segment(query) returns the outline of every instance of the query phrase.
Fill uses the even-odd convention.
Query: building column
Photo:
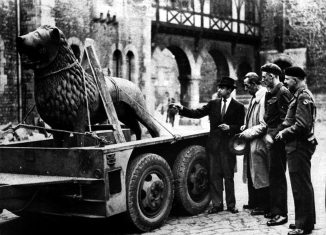
[[[200,99],[199,92],[199,88],[200,78],[196,77],[192,77],[190,81],[189,92],[190,93],[189,106],[191,108],[198,108],[199,102],[199,97]]]
[[[180,76],[179,78],[181,85],[181,103],[187,107],[190,108],[197,108],[199,104],[199,87],[200,77],[196,76],[197,77],[194,76],[190,77],[190,75],[185,75],[187,76]]]

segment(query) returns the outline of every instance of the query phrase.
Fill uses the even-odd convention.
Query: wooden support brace
[[[86,55],[87,59],[94,78],[96,82],[99,93],[104,106],[105,111],[109,122],[113,127],[113,132],[116,142],[119,143],[126,142],[126,141],[121,128],[113,102],[106,83],[104,75],[102,71],[101,66],[95,52],[94,43],[92,39],[87,38],[85,42],[85,51],[83,57],[84,59]],[[84,63],[82,59],[82,66]]]

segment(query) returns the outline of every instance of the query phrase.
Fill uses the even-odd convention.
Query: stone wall
[[[15,49],[16,27],[16,13],[15,0],[9,0],[5,1],[0,1],[0,68],[0,123],[5,123],[10,121],[14,121],[18,119],[18,113],[17,108],[18,104],[17,91],[16,59],[17,54]]]
[[[152,99],[154,92],[151,87],[150,71],[151,51],[151,1],[147,0],[140,1],[84,0],[79,1],[69,0],[43,0],[37,1],[21,0],[21,15],[21,34],[25,34],[44,24],[54,25],[60,28],[64,33],[70,45],[73,44],[82,52],[86,38],[91,38],[95,40],[95,47],[104,72],[108,74],[108,68],[111,72],[115,67],[113,56],[115,51],[121,52],[121,72],[119,75],[132,81],[139,86],[147,98],[147,103],[153,111],[155,99]],[[17,64],[15,39],[17,35],[16,28],[16,1],[12,0],[0,1],[0,122],[18,121],[18,99],[17,76]],[[24,59],[23,57],[22,66],[22,117],[34,106],[34,90],[33,71],[25,67]],[[128,55],[132,56],[132,75],[131,78],[128,72],[131,68],[128,68]],[[27,121],[30,123],[37,114],[36,109]],[[104,21],[94,21],[102,12]],[[106,19],[107,13],[110,13],[110,23],[107,24]]]
[[[326,43],[325,39],[326,33],[326,2],[322,0],[307,0],[303,1],[295,0],[270,1],[264,0],[264,5],[262,17],[262,50],[270,50],[275,49],[282,53],[283,50],[301,48],[306,48],[305,61],[305,67],[307,74],[307,82],[311,89],[316,92],[324,92],[326,87],[326,82],[324,78],[326,73],[326,69],[325,65],[326,61]],[[293,57],[294,64],[298,64],[296,62],[297,58]]]

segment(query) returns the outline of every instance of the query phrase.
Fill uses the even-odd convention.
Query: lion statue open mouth
[[[55,27],[44,25],[32,32],[17,38],[17,47],[19,53],[27,56],[30,62],[27,65],[34,69],[35,81],[35,100],[37,109],[42,119],[53,128],[72,131],[84,132],[87,125],[87,119],[86,98],[83,80],[84,77],[87,94],[87,97],[90,114],[90,119],[92,124],[104,122],[107,118],[104,109],[94,78],[86,72],[80,65],[69,46],[62,31]],[[133,83],[125,79],[106,77],[106,82],[116,110],[119,120],[131,129],[136,135],[137,139],[141,139],[141,129],[139,123],[140,122],[147,128],[152,137],[156,137],[160,135],[160,130],[149,115],[142,115],[147,110],[143,95],[139,88]],[[127,102],[132,99],[140,105],[134,108]],[[54,139],[62,139],[63,137],[61,133],[54,133]]]

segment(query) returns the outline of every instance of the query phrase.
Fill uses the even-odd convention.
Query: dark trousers
[[[252,177],[251,179],[250,171],[251,170],[247,169],[247,179],[248,195],[248,206],[252,208],[256,208],[257,206],[257,198],[256,200],[257,196],[255,194],[255,188],[253,186]],[[248,169],[249,167],[249,162],[248,164]]]
[[[169,121],[171,124],[173,128],[175,120],[175,115],[169,115]]]
[[[270,161],[271,159],[269,176],[270,184],[270,200],[271,214],[276,215],[287,216],[288,211],[287,208],[287,192],[286,169],[286,156],[285,147],[283,142],[275,142],[272,146],[270,150]]]
[[[290,178],[293,196],[294,200],[295,212],[295,223],[296,227],[301,229],[308,230],[313,229],[316,221],[315,205],[314,198],[314,191],[311,180],[311,158],[315,150],[316,146],[308,142],[298,141],[295,147],[292,151],[288,151],[287,156]]]
[[[207,153],[209,168],[210,194],[213,206],[222,207],[223,205],[223,182],[224,184],[226,200],[227,207],[230,208],[235,207],[236,201],[235,197],[234,184],[234,165],[232,170],[230,169],[223,171],[217,169],[222,167],[220,164],[222,159],[218,159],[224,157],[215,154]]]
[[[248,205],[253,208],[258,208],[263,209],[266,213],[269,212],[270,208],[269,204],[269,196],[270,192],[269,191],[269,187],[267,187],[256,189],[254,188],[250,172],[249,166],[250,158],[249,160],[250,156],[249,154],[247,157],[247,174],[248,198]]]

